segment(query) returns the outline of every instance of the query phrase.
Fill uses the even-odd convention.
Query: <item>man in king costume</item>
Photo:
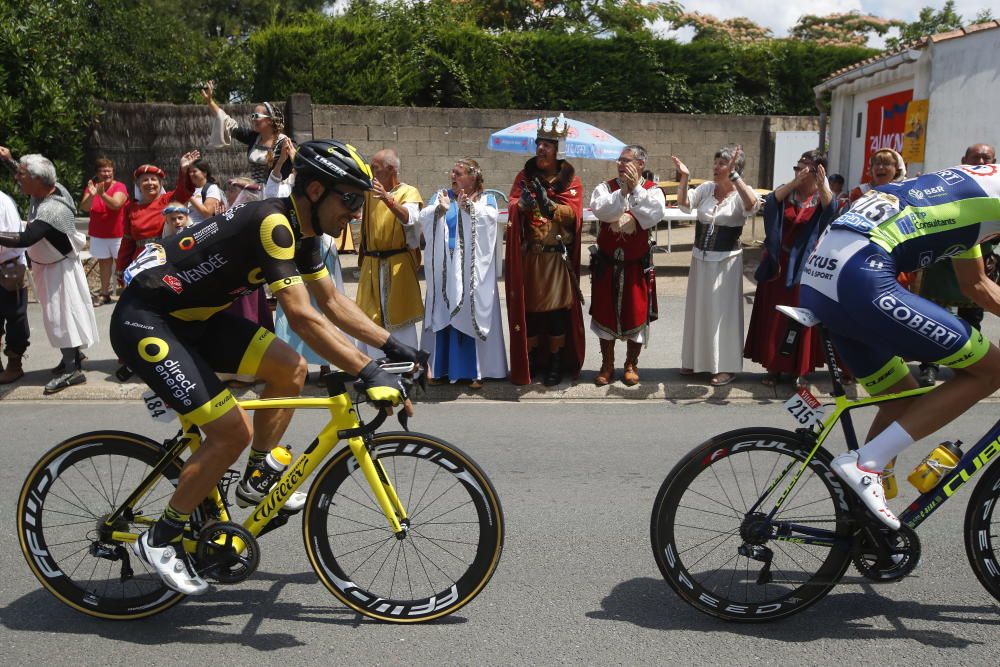
[[[558,142],[567,136],[568,127],[565,120],[548,123],[540,118],[536,138],[536,154],[516,176],[510,192],[509,224],[505,260],[506,289],[510,336],[511,381],[517,385],[529,384],[532,376],[544,372],[544,385],[552,386],[560,383],[565,372],[576,378],[582,366],[585,350],[581,295],[579,288],[583,185],[569,161],[557,159]]]
[[[423,319],[424,307],[418,279],[420,229],[417,216],[424,203],[417,189],[398,180],[400,161],[394,149],[383,149],[372,158],[373,190],[367,193],[362,218],[362,242],[360,250],[360,273],[356,303],[374,323],[388,330],[408,346],[418,347],[418,323]],[[372,359],[384,356],[382,351],[359,342],[359,348]]]
[[[625,340],[627,349],[623,381],[629,387],[639,382],[637,363],[643,344],[648,344],[649,326],[658,316],[655,286],[655,273],[652,261],[650,232],[665,215],[665,195],[655,183],[642,177],[647,153],[641,145],[630,145],[623,149],[617,161],[618,177],[601,184],[592,193],[590,207],[600,222],[596,249],[591,258],[592,295],[591,300],[591,330],[599,337],[602,357],[601,368],[595,380],[595,385],[604,386],[613,381],[615,340]]]

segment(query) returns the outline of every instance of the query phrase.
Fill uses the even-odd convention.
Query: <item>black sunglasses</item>
[[[332,186],[329,189],[339,195],[342,203],[350,212],[355,212],[361,209],[364,204],[364,193],[358,192],[346,192]]]

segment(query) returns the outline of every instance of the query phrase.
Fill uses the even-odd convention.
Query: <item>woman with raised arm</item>
[[[798,306],[800,281],[805,261],[822,233],[837,214],[837,204],[826,178],[826,157],[819,149],[802,153],[794,169],[795,176],[792,181],[779,186],[765,198],[763,206],[765,237],[761,262],[754,276],[757,283],[753,307],[744,349],[744,356],[764,366],[766,374],[761,382],[766,386],[773,386],[779,382],[781,373],[790,374],[798,386],[805,386],[807,373],[824,364],[824,355],[819,336],[811,329],[800,330],[793,322],[774,309],[778,305]],[[778,352],[791,330],[798,338],[793,355],[783,356]]]
[[[79,207],[83,211],[89,214],[88,234],[90,238],[90,254],[98,263],[101,284],[99,293],[93,297],[93,305],[98,306],[111,303],[113,269],[120,247],[124,230],[125,207],[128,202],[127,188],[124,184],[114,179],[114,164],[110,159],[102,157],[96,161],[97,172],[95,178],[87,182]]]
[[[729,384],[742,369],[743,327],[742,283],[743,264],[740,234],[747,219],[757,212],[760,202],[753,188],[742,179],[741,172],[746,164],[742,146],[724,146],[715,153],[712,171],[714,178],[688,191],[690,171],[678,157],[671,156],[679,175],[678,205],[683,212],[697,211],[695,243],[690,266],[683,331],[681,374],[711,373],[710,385],[717,386]]]
[[[247,146],[247,158],[249,165],[250,177],[263,188],[266,183],[275,162],[281,154],[283,144],[291,139],[282,133],[284,128],[284,114],[277,105],[267,102],[256,105],[253,112],[248,116],[249,125],[241,125],[229,116],[214,100],[214,81],[207,81],[201,89],[201,94],[213,113],[212,136],[212,147],[230,146],[231,139],[235,139]],[[244,188],[239,199],[229,203],[234,205],[247,200],[260,199],[260,194]],[[291,162],[285,162],[281,174],[283,181],[291,174]]]

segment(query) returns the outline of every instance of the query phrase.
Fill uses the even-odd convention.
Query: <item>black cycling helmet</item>
[[[298,146],[293,163],[296,178],[295,189],[299,192],[304,192],[305,185],[317,179],[327,185],[344,183],[352,185],[367,191],[372,189],[372,172],[370,166],[353,146],[333,139],[321,139],[303,143]]]

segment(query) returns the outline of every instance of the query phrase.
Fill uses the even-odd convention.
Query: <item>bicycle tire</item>
[[[1000,600],[1000,517],[995,510],[1000,497],[1000,467],[993,466],[977,484],[969,501],[966,511],[964,534],[967,554],[971,567],[982,585],[995,599]]]
[[[339,451],[320,472],[310,490],[303,519],[303,536],[310,563],[325,586],[345,605],[366,617],[398,623],[427,621],[453,613],[478,595],[496,570],[502,551],[505,532],[501,502],[490,480],[465,452],[439,439],[418,433],[390,432],[374,436],[371,451],[381,461],[411,520],[409,534],[399,541],[392,532],[349,448]]]
[[[137,434],[115,431],[97,431],[78,435],[59,444],[42,457],[27,476],[19,497],[17,513],[17,531],[22,551],[32,571],[45,588],[64,604],[91,616],[116,620],[138,619],[161,612],[178,603],[185,596],[165,586],[156,572],[132,554],[129,546],[98,540],[97,524],[134,490],[164,454],[163,448],[153,440]],[[137,507],[144,516],[158,518],[175,487],[180,470],[179,462],[174,461]],[[94,545],[109,549],[123,546],[128,564],[135,570],[133,578],[121,582],[122,560],[110,560],[93,554]],[[142,532],[148,525],[124,520],[119,530]]]
[[[693,450],[669,473],[656,496],[651,519],[651,540],[657,565],[667,582],[682,599],[704,613],[738,622],[765,622],[796,613],[823,598],[841,577],[851,561],[850,520],[854,504],[850,492],[829,469],[831,455],[820,448],[774,518],[833,532],[829,547],[795,542],[792,535],[780,540],[759,538],[753,529],[753,522],[768,514],[808,454],[797,433],[771,428],[746,428],[717,435]],[[759,561],[739,552],[749,544],[761,544],[773,552],[771,581],[761,581],[765,569]],[[768,488],[774,489],[754,514],[747,512]]]

